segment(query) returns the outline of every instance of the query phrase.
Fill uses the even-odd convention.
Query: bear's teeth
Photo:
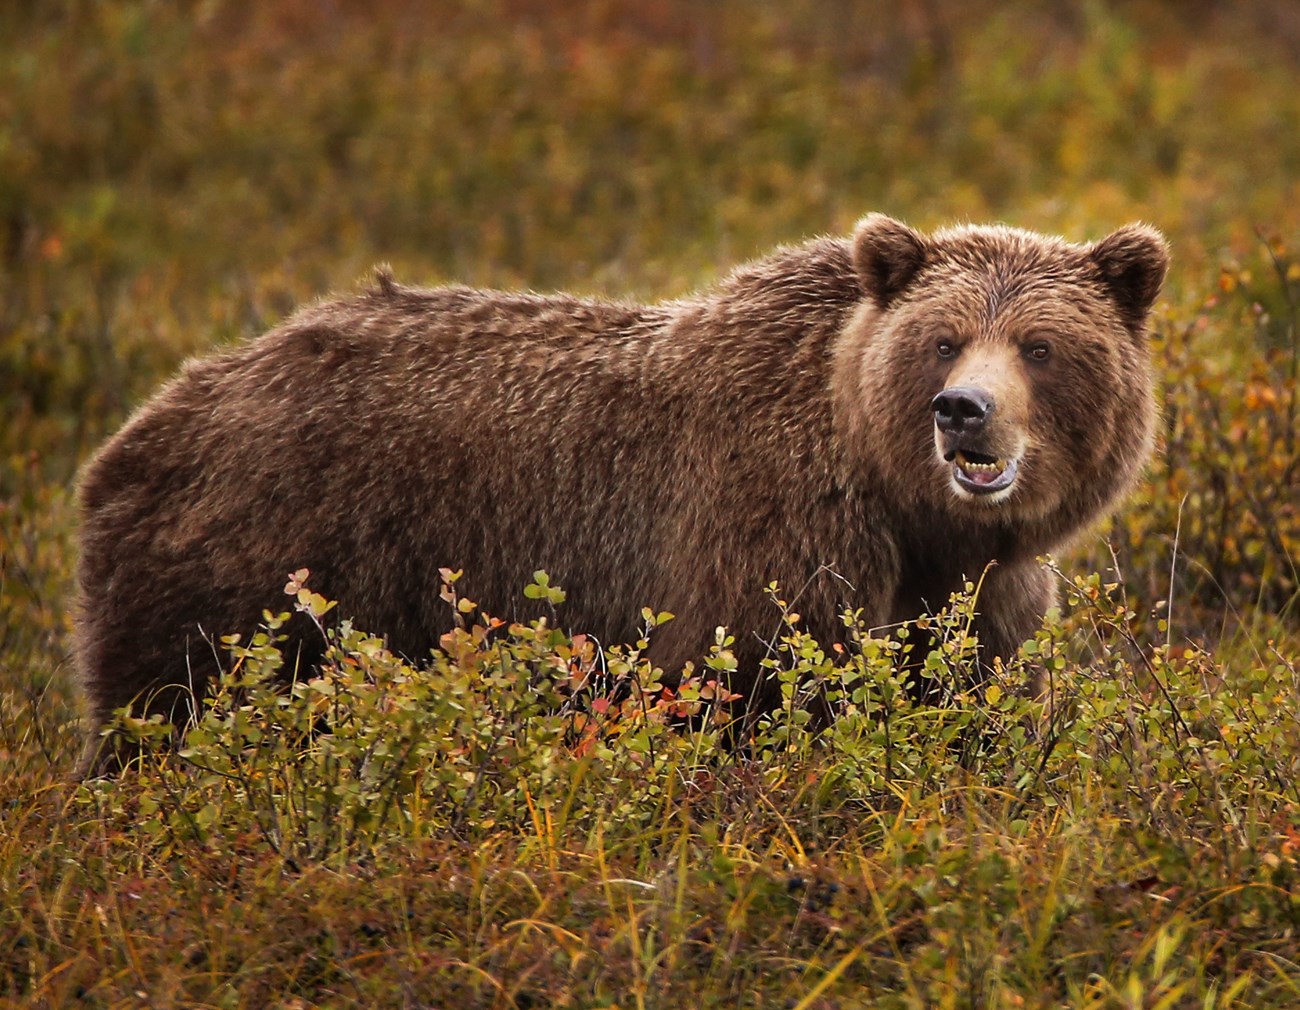
[[[998,459],[993,462],[987,463],[975,462],[966,457],[964,453],[959,451],[955,454],[958,465],[967,472],[978,472],[996,474],[1004,472],[1008,464],[1006,460]]]

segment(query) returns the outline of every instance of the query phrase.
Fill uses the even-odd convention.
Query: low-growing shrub
[[[746,723],[742,700],[724,687],[735,661],[723,630],[709,656],[672,686],[646,656],[650,635],[672,615],[646,612],[643,639],[607,650],[546,620],[510,624],[483,614],[448,633],[428,664],[415,664],[388,651],[382,640],[334,618],[334,605],[306,587],[302,571],[286,587],[329,644],[321,669],[297,671],[286,690],[280,632],[289,614],[271,615],[252,640],[226,639],[231,664],[176,749],[161,748],[138,763],[140,828],[163,842],[177,833],[204,841],[250,834],[278,853],[298,859],[350,858],[390,841],[446,832],[476,838],[502,827],[550,832],[611,820],[633,834],[660,822],[675,804],[738,798],[717,786],[728,775],[765,790],[779,784],[790,802],[845,819],[853,809],[880,811],[965,781],[1001,791],[1018,811],[1069,805],[1104,784],[1119,814],[1160,834],[1247,844],[1246,811],[1300,809],[1300,724],[1290,701],[1300,695],[1300,671],[1279,652],[1257,667],[1230,672],[1198,649],[1141,642],[1122,586],[1091,576],[1066,582],[1071,625],[1084,632],[1077,647],[1066,646],[1056,615],[1013,661],[980,674],[969,628],[979,602],[972,584],[942,611],[908,623],[886,638],[869,635],[859,613],[846,612],[844,643],[827,649],[803,632],[775,585],[771,596],[785,610],[786,630],[767,672],[781,684],[782,706]],[[171,726],[122,714],[113,730],[143,741],[172,739]],[[477,614],[477,605],[456,595],[457,573],[445,572],[444,599],[461,614]],[[564,593],[539,572],[529,591],[561,602]],[[101,801],[119,786],[100,782],[87,787]],[[817,779],[792,787],[799,771],[811,768]],[[1047,689],[1041,700],[1026,688],[1036,682]]]
[[[1220,270],[1218,290],[1203,300],[1188,319],[1170,317],[1160,328],[1157,351],[1162,363],[1165,426],[1149,484],[1113,528],[1112,542],[1124,576],[1150,601],[1165,599],[1179,608],[1179,630],[1211,647],[1243,623],[1254,628],[1278,616],[1293,629],[1300,623],[1300,252],[1276,236],[1262,236],[1256,256],[1243,262],[1227,261]],[[1112,559],[1095,554],[1089,561],[1099,571]]]

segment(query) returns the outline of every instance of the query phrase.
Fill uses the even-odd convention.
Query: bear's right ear
[[[857,224],[853,239],[853,263],[859,274],[864,291],[873,299],[882,311],[904,290],[927,260],[929,249],[926,241],[920,234],[901,222],[882,214],[871,213]]]
[[[1139,223],[1122,227],[1093,245],[1090,253],[1126,322],[1135,332],[1141,330],[1161,287],[1169,262],[1169,247],[1162,234],[1153,228]]]

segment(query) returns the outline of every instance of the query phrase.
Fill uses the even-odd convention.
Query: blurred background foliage
[[[1166,402],[1165,445],[1146,489],[1110,530],[1115,558],[1092,537],[1082,548],[1087,565],[1119,567],[1146,607],[1171,598],[1187,617],[1186,635],[1212,639],[1266,614],[1271,633],[1294,623],[1300,545],[1296,303],[1300,288],[1300,8],[1288,1],[1080,3],[804,0],[781,2],[414,0],[187,0],[13,0],[0,6],[0,609],[8,665],[50,674],[64,663],[71,520],[68,489],[80,460],[189,354],[263,331],[301,302],[354,284],[382,260],[410,283],[447,281],[649,298],[675,295],[710,282],[739,260],[816,232],[845,232],[864,211],[882,209],[923,227],[990,218],[1087,239],[1137,217],[1168,233],[1176,258],[1155,327]]]
[[[594,1006],[785,1006],[1182,1008],[1297,1006],[1300,600],[1300,6],[1292,0],[1058,0],[636,0],[0,0],[0,1003],[17,1006],[132,1005],[333,1005]],[[1133,218],[1153,222],[1170,237],[1175,260],[1153,324],[1165,424],[1148,480],[1114,520],[1063,558],[1067,628],[1042,631],[1023,658],[1058,674],[1067,701],[1036,723],[1012,690],[898,718],[908,735],[884,744],[921,762],[877,804],[862,795],[882,766],[871,717],[845,718],[818,744],[778,723],[772,740],[804,742],[756,762],[667,736],[651,772],[622,743],[569,749],[510,715],[510,698],[481,689],[488,652],[433,671],[482,705],[447,724],[457,691],[378,695],[374,649],[357,659],[358,731],[411,732],[444,756],[383,786],[432,799],[383,831],[387,863],[287,859],[263,819],[301,798],[337,806],[339,728],[316,750],[257,748],[223,729],[193,747],[232,748],[265,804],[225,798],[229,782],[186,766],[75,788],[65,781],[82,742],[68,656],[76,467],[187,356],[262,332],[302,302],[354,286],[384,261],[407,283],[455,282],[651,299],[684,294],[778,243],[847,230],[867,210],[884,210],[922,227],[990,219],[1090,240]],[[443,823],[459,772],[485,755],[518,773],[498,777],[519,822]],[[963,721],[988,728],[964,779],[944,736]],[[309,842],[335,825],[308,802],[295,823]],[[324,787],[309,797],[303,761],[326,754]],[[806,641],[801,670],[831,665]]]

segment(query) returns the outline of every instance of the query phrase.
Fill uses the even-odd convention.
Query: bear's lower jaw
[[[951,456],[953,484],[960,493],[976,496],[988,496],[1009,490],[1017,478],[1019,467],[1019,459],[1000,459],[968,453],[958,450]]]

